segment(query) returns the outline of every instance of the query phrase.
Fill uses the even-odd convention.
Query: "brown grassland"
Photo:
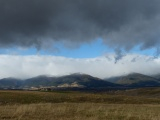
[[[92,92],[87,92],[65,91],[44,92],[36,91],[6,91],[0,90],[0,120],[83,120],[140,120],[160,120],[160,113],[159,115],[160,107],[160,88],[146,88],[144,89],[138,89],[122,91],[113,91],[96,93]]]

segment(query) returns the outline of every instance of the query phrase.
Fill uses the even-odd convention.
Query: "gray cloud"
[[[52,44],[59,42],[63,43],[67,47],[75,47],[86,42],[88,43],[98,38],[103,38],[104,43],[109,46],[115,49],[123,49],[127,51],[131,49],[135,46],[141,44],[141,50],[159,46],[160,44],[160,0],[0,0],[0,47],[2,48],[15,46],[28,47],[34,46],[38,49],[52,47]]]

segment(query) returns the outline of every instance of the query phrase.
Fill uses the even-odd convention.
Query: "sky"
[[[81,0],[13,0],[0,0],[0,64],[0,78],[11,77],[22,78],[20,79],[28,78],[40,75],[51,75],[56,76],[74,73],[83,73],[92,75],[96,77],[104,78],[137,72],[148,75],[160,73],[160,4],[160,0]]]

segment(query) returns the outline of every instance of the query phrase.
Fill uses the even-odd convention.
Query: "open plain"
[[[93,91],[89,92],[83,91],[82,92],[76,91],[54,91],[50,92],[34,91],[27,91],[5,90],[0,90],[0,119],[5,120],[63,120],[80,120],[84,119],[89,120],[159,120],[160,116],[159,112],[160,110],[160,88],[139,88],[141,89],[121,90],[109,91],[97,92]]]

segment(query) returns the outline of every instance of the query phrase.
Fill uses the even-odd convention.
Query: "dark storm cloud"
[[[34,46],[38,48],[47,48],[56,42],[62,42],[66,47],[71,47],[79,45],[85,42],[91,42],[98,38],[102,38],[105,44],[116,49],[120,49],[129,50],[135,46],[141,43],[141,49],[147,49],[152,47],[156,47],[160,45],[160,0],[0,0],[0,48],[16,46],[27,47]]]

